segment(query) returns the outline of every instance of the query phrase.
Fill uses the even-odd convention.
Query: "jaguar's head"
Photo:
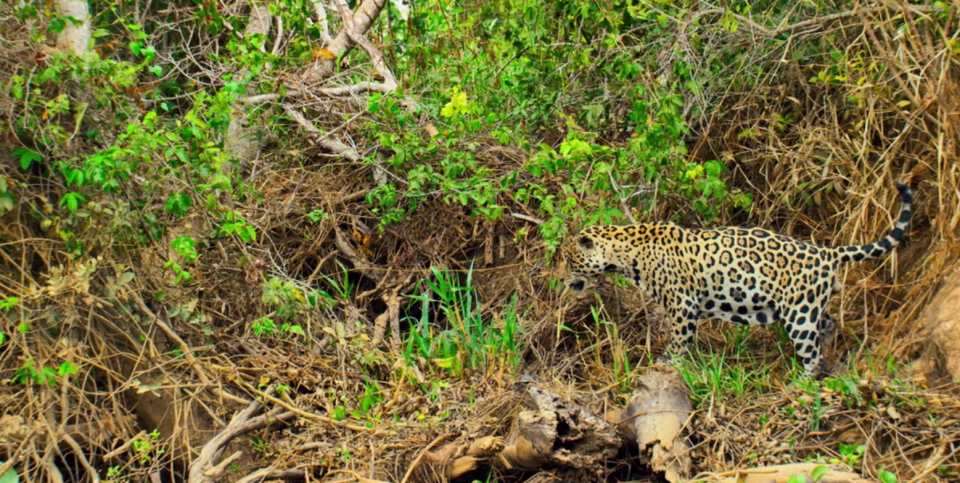
[[[604,268],[609,266],[605,259],[605,252],[600,245],[597,238],[591,229],[586,229],[579,233],[572,234],[562,246],[561,251],[567,272],[565,285],[574,291],[582,291],[595,281],[604,272]]]

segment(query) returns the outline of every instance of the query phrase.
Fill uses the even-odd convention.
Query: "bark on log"
[[[678,372],[672,369],[651,371],[639,377],[637,381],[641,386],[632,396],[628,405],[623,411],[617,412],[607,418],[617,420],[620,434],[624,439],[636,442],[639,448],[641,461],[653,471],[663,474],[669,482],[678,483],[688,477],[691,471],[691,462],[689,456],[689,447],[684,429],[692,413],[693,408],[686,390],[686,385]]]
[[[952,273],[946,277],[938,292],[928,304],[919,318],[919,322],[923,328],[927,340],[925,348],[918,363],[919,369],[930,377],[947,377],[956,380],[960,379],[960,264],[954,268]]]
[[[506,468],[536,469],[548,463],[569,468],[593,468],[602,466],[603,461],[615,455],[622,443],[614,426],[580,406],[564,400],[560,396],[531,385],[527,390],[525,401],[527,408],[519,414],[508,444],[498,458],[499,464]]]

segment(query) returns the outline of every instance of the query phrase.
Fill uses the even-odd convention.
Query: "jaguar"
[[[892,231],[879,242],[856,246],[825,246],[806,242],[761,228],[725,227],[710,229],[685,228],[669,222],[624,225],[590,226],[571,234],[560,249],[568,271],[565,285],[575,292],[581,291],[605,274],[617,274],[631,281],[666,310],[671,335],[666,352],[656,361],[661,364],[673,361],[687,350],[695,335],[698,322],[703,319],[718,319],[737,324],[765,326],[777,322],[783,323],[797,357],[807,374],[818,377],[823,370],[823,346],[836,327],[836,321],[826,311],[828,302],[841,288],[838,272],[842,264],[882,257],[900,243],[910,218],[913,193],[906,184],[896,184],[902,201],[902,209]]]

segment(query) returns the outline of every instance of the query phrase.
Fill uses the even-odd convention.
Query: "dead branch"
[[[352,28],[343,28],[336,38],[326,47],[332,58],[320,58],[303,76],[304,82],[313,83],[326,78],[334,71],[334,61],[350,50],[356,44],[350,34],[365,35],[385,6],[387,0],[363,0],[351,16]]]
[[[335,230],[335,243],[338,249],[345,257],[349,259],[356,269],[363,272],[363,274],[378,282],[382,281],[384,274],[381,269],[363,259],[346,238],[339,230]]]
[[[204,475],[212,479],[215,479],[222,475],[230,465],[237,460],[243,455],[243,451],[237,451],[225,459],[214,467],[204,471]]]
[[[345,25],[345,31],[354,42],[364,48],[370,57],[373,64],[378,73],[384,78],[384,82],[379,88],[383,92],[391,92],[396,89],[398,84],[394,76],[385,63],[382,53],[369,42],[363,35],[354,21],[355,15],[349,9],[344,0],[337,0],[337,5]]]
[[[543,225],[544,221],[538,218],[524,214],[520,213],[514,213],[510,213],[512,217],[516,218],[533,223],[539,225]]]
[[[209,469],[214,468],[213,462],[233,439],[249,432],[266,426],[276,421],[290,419],[296,415],[290,411],[281,413],[279,408],[259,417],[253,417],[263,406],[262,401],[253,401],[243,410],[234,415],[227,427],[207,442],[201,450],[199,455],[190,465],[188,477],[188,482],[197,483],[213,481],[206,473]],[[267,392],[272,393],[272,386]]]
[[[292,118],[307,132],[314,135],[317,143],[336,154],[355,162],[360,161],[361,157],[357,151],[341,142],[330,139],[325,135],[303,116],[300,112],[289,106],[284,106],[285,112]]]
[[[392,332],[391,337],[391,345],[394,350],[400,350],[399,322],[400,304],[402,297],[399,292],[403,285],[400,285],[388,294],[382,295],[381,298],[387,306],[387,310],[377,316],[374,322],[374,330],[371,344],[375,347],[381,343],[388,323],[389,321]]]
[[[241,380],[237,380],[236,382],[251,392],[287,410],[291,415],[298,415],[304,418],[325,423],[330,425],[344,428],[359,432],[376,433],[376,429],[357,425],[342,421],[338,421],[328,417],[308,412],[298,408],[285,401],[264,392],[260,391]]]
[[[420,462],[428,453],[435,446],[447,438],[454,435],[451,433],[447,433],[437,437],[423,449],[420,452],[410,465],[408,469],[400,483],[407,483],[414,471],[418,466]]]
[[[231,394],[212,382],[201,365],[193,355],[192,350],[189,350],[189,346],[166,322],[161,319],[149,309],[140,297],[132,297],[143,312],[148,315],[151,319],[164,333],[168,337],[182,347],[184,357],[197,376],[204,385],[213,389],[216,393],[225,398],[237,402],[247,404],[251,404],[247,400]]]
[[[519,468],[536,469],[548,463],[570,468],[589,468],[614,455],[621,445],[622,441],[613,425],[596,416],[584,407],[573,403],[558,395],[530,384],[526,391],[524,402],[528,409],[521,411],[517,417],[515,430],[496,461],[505,468]]]

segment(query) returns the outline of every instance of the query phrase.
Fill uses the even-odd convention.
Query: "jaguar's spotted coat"
[[[583,290],[587,282],[605,273],[617,273],[631,280],[666,309],[673,331],[667,353],[680,353],[694,337],[697,323],[701,318],[717,318],[738,324],[765,325],[782,320],[808,375],[822,370],[822,346],[835,328],[835,321],[825,310],[830,298],[842,288],[837,274],[842,263],[879,258],[898,244],[909,221],[913,192],[905,185],[897,184],[904,205],[892,233],[879,242],[860,246],[831,247],[815,245],[759,228],[724,227],[715,229],[688,229],[669,223],[656,223],[625,226],[592,226],[571,237],[563,247],[562,252],[570,273],[565,284],[575,291]]]

